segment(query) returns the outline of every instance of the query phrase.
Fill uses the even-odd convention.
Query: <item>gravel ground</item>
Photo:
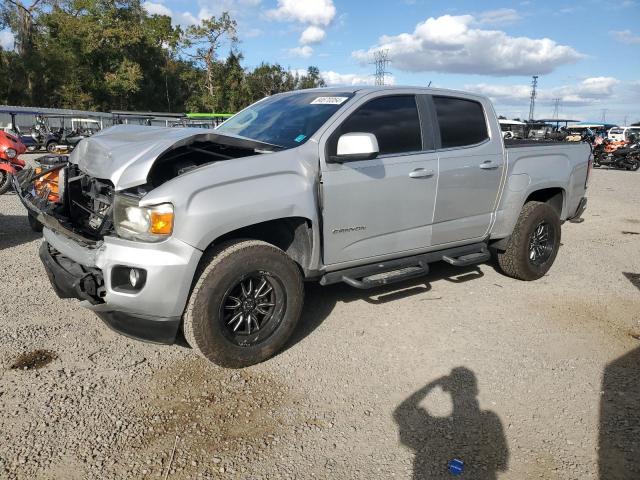
[[[0,478],[20,479],[149,478],[363,478],[450,478],[446,463],[455,457],[465,461],[464,479],[595,479],[602,468],[602,479],[640,478],[640,391],[640,274],[640,234],[640,173],[595,170],[584,223],[563,225],[563,246],[549,275],[529,284],[501,276],[490,263],[462,270],[438,264],[427,278],[367,293],[342,285],[323,287],[308,284],[303,323],[287,350],[266,363],[240,371],[226,370],[207,363],[182,346],[166,347],[135,342],[108,330],[96,317],[73,301],[56,298],[36,254],[42,238],[31,232],[18,199],[12,193],[0,197]]]

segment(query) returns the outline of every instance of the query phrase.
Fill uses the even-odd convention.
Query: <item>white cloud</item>
[[[362,63],[368,63],[376,50],[388,50],[393,67],[401,70],[416,72],[429,71],[494,75],[519,75],[544,74],[552,72],[556,67],[579,60],[585,56],[568,46],[560,45],[548,38],[536,39],[525,37],[511,37],[502,31],[481,29],[471,27],[478,22],[472,15],[455,16],[445,15],[437,18],[430,18],[418,24],[412,33],[403,33],[393,36],[385,35],[379,38],[378,44],[368,50],[353,51],[352,56]]]
[[[343,74],[333,71],[322,71],[319,75],[324,79],[328,86],[343,85],[374,85],[375,80],[373,75],[347,74]],[[388,85],[392,85],[395,84],[395,78],[392,76],[387,76],[385,80]]]
[[[569,106],[583,106],[595,104],[612,98],[615,93],[615,88],[620,82],[615,77],[589,77],[574,85],[565,85],[546,89],[542,88],[537,90],[537,101],[551,103],[555,98],[559,98],[562,105]],[[531,85],[494,85],[483,83],[472,85],[465,85],[465,89],[489,96],[494,102],[505,105],[528,105],[531,89]]]
[[[620,31],[613,31],[609,32],[614,38],[620,42],[627,44],[640,44],[640,36],[633,33],[629,30],[624,30]]]
[[[325,30],[317,26],[311,25],[304,30],[300,36],[299,43],[303,45],[315,44],[320,42],[325,39],[326,34]]]
[[[278,0],[278,8],[267,11],[267,16],[275,20],[288,21],[295,21],[314,25],[327,26],[331,23],[336,14],[336,9],[332,0]]]
[[[201,6],[201,12],[206,11],[209,17],[213,15],[218,16],[224,12],[228,12],[235,18],[250,16],[257,16],[256,8],[261,4],[262,0],[199,0],[198,4]],[[179,2],[183,4],[188,2]]]
[[[242,28],[241,18],[251,13],[253,9],[259,6],[262,0],[225,0],[209,1],[201,0],[199,3],[201,7],[199,11],[195,14],[190,11],[174,11],[165,5],[162,0],[156,2],[146,1],[141,5],[149,14],[153,14],[171,16],[173,25],[180,25],[187,26],[196,24],[207,18],[214,16],[219,16],[224,12],[230,12],[233,17],[239,19],[240,29]],[[261,33],[256,29],[248,28],[248,36],[256,36]]]
[[[15,46],[15,38],[12,32],[8,30],[0,31],[0,46],[4,50],[13,50]]]
[[[307,58],[311,56],[313,53],[313,48],[307,45],[302,46],[289,49],[288,51],[290,55],[303,58]]]
[[[147,11],[151,15],[163,15],[171,17],[174,15],[171,9],[161,3],[157,3],[146,1],[142,5],[143,9]]]
[[[515,9],[503,8],[494,10],[486,11],[478,15],[478,21],[480,24],[491,25],[505,25],[514,23],[520,20],[522,18]]]

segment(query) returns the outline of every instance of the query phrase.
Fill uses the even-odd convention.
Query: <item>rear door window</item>
[[[329,143],[329,155],[336,155],[338,137],[347,133],[361,132],[374,134],[377,139],[381,155],[388,154],[397,154],[422,150],[421,126],[416,101],[414,95],[394,95],[374,99],[361,106],[343,122],[333,135]]]
[[[489,138],[487,126],[483,108],[479,102],[454,97],[434,96],[433,99],[435,106],[439,126],[441,142],[441,148],[448,148],[461,147],[478,144]]]

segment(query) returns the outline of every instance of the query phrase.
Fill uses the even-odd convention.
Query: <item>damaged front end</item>
[[[52,230],[60,232],[86,245],[94,245],[113,232],[113,219],[114,187],[109,180],[96,179],[80,171],[77,165],[68,162],[61,156],[60,161],[52,164],[26,168],[14,177],[14,186],[22,202],[32,215],[42,224]]]
[[[164,188],[172,193],[155,203],[145,202],[147,194],[179,177],[197,174],[213,163],[276,152],[280,147],[233,136],[182,129],[121,126],[108,129],[82,141],[70,156],[43,157],[13,177],[13,185],[31,218],[43,226],[44,241],[40,249],[40,257],[58,297],[79,299],[115,330],[136,338],[161,343],[172,343],[177,334],[192,282],[203,252],[174,233],[174,197],[178,201],[185,192]]]
[[[104,236],[110,234],[113,229],[112,216],[114,189],[110,182],[98,180],[80,172],[77,166],[68,162],[66,157],[46,157],[42,163],[27,167],[16,175],[13,180],[16,192],[32,217],[43,226],[68,238],[70,247],[79,244],[91,251],[95,251],[101,246]],[[87,301],[94,305],[104,303],[104,297],[106,293],[103,274],[99,269],[72,261],[46,241],[40,247],[39,255],[54,288],[59,298],[75,298]]]

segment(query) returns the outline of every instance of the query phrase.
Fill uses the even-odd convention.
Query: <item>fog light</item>
[[[147,273],[144,269],[127,266],[116,266],[112,269],[111,278],[111,285],[114,290],[126,293],[135,293],[141,291],[145,285]]]
[[[136,287],[140,279],[140,274],[138,270],[134,268],[132,268],[129,273],[129,281],[132,287]]]

